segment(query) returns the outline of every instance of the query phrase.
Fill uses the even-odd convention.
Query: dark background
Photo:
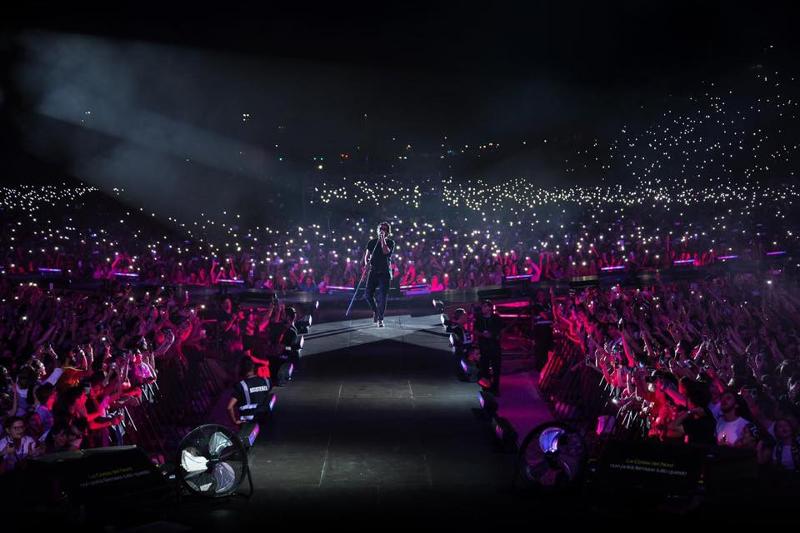
[[[158,186],[169,199],[185,192],[198,206],[246,205],[254,190],[295,197],[300,189],[328,176],[393,175],[473,177],[535,176],[543,185],[598,182],[596,171],[565,173],[566,161],[597,138],[607,143],[626,125],[645,128],[677,98],[700,91],[708,80],[739,80],[756,68],[792,69],[799,50],[794,14],[788,3],[737,3],[718,1],[625,1],[617,2],[526,2],[465,7],[454,4],[286,8],[283,4],[254,3],[213,6],[141,2],[89,8],[34,2],[9,14],[2,22],[2,134],[3,182],[50,180],[70,176],[106,186],[140,187],[140,201],[159,203],[149,191]],[[457,163],[441,162],[442,151],[491,142],[504,146],[495,157]],[[42,103],[65,87],[79,88],[54,104],[59,117],[42,113]],[[158,120],[142,125],[142,110]],[[629,177],[619,173],[610,179],[623,182]],[[95,126],[104,120],[113,132]],[[159,126],[166,119],[177,131]],[[397,162],[397,155],[411,155],[408,161]],[[152,131],[168,131],[162,139]]]

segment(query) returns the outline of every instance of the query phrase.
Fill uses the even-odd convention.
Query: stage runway
[[[278,390],[278,403],[271,427],[265,428],[251,454],[256,493],[251,500],[232,500],[216,510],[203,509],[202,514],[223,524],[255,521],[266,514],[279,523],[314,520],[356,520],[377,515],[394,520],[448,517],[457,522],[491,521],[499,513],[514,513],[520,502],[510,489],[515,455],[499,452],[490,426],[478,410],[478,385],[459,381],[456,362],[438,315],[415,317],[387,316],[385,328],[377,328],[370,319],[327,323],[312,327],[293,383]]]

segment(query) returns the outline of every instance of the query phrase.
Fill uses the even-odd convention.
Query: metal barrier
[[[171,454],[185,434],[192,428],[200,424],[205,423],[219,396],[232,385],[233,379],[226,367],[225,361],[213,357],[214,353],[209,350],[202,358],[186,367],[175,358],[158,370],[158,381],[141,386],[141,395],[136,402],[126,406],[123,427],[125,444],[136,444],[150,453]]]
[[[610,398],[606,387],[604,387],[602,375],[585,364],[585,356],[579,346],[563,336],[555,336],[554,346],[540,375],[538,387],[542,395],[547,401],[555,418],[585,421],[588,424],[593,424],[608,405]]]

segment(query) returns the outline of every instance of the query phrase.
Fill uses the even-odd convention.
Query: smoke
[[[144,205],[152,205],[182,218],[195,217],[199,212],[240,208],[245,212],[257,209],[253,192],[276,188],[297,192],[294,182],[279,179],[276,155],[262,144],[248,142],[236,134],[248,112],[233,95],[248,94],[239,86],[243,81],[230,60],[227,68],[209,69],[209,63],[223,63],[219,55],[133,42],[114,42],[85,36],[33,33],[21,37],[26,57],[16,76],[34,111],[21,119],[25,145],[34,153],[45,158],[59,157],[76,177],[104,188],[123,187]]]

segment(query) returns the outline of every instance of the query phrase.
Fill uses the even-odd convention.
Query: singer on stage
[[[383,320],[388,298],[391,275],[390,257],[395,245],[394,241],[387,238],[390,232],[390,226],[388,222],[381,222],[378,227],[378,238],[370,240],[366,248],[364,259],[364,264],[368,271],[368,279],[364,298],[373,311],[373,322],[377,323],[378,327],[384,327]],[[377,302],[375,298],[376,289],[378,293]]]

